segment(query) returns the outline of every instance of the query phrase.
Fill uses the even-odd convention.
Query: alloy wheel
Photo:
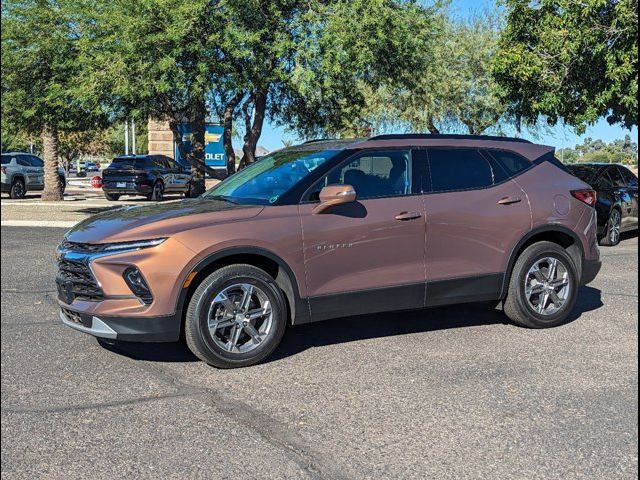
[[[617,244],[620,238],[621,230],[621,216],[618,210],[613,210],[610,215],[609,222],[609,227],[608,234],[609,240],[613,245]]]
[[[553,257],[545,257],[536,261],[529,270],[525,278],[525,294],[528,305],[535,313],[545,316],[549,316],[554,314],[561,310],[570,296],[572,287],[568,269],[561,259]]]
[[[244,353],[249,352],[259,347],[271,333],[273,325],[273,311],[268,297],[262,289],[252,284],[243,283],[231,285],[218,293],[211,303],[208,313],[208,328],[212,339],[219,347],[230,353]]]

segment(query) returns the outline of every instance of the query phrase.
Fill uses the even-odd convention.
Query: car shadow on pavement
[[[482,303],[480,304],[466,304],[405,312],[384,313],[337,319],[311,324],[292,327],[286,333],[282,343],[267,362],[281,359],[301,352],[309,348],[376,338],[459,328],[510,323],[499,307],[493,308],[492,304]],[[565,323],[570,323],[579,318],[583,313],[594,310],[603,306],[600,290],[590,287],[581,287],[575,308]]]
[[[267,363],[298,354],[310,348],[369,339],[449,329],[509,323],[502,311],[488,303],[451,306],[406,312],[383,313],[341,318],[310,324],[290,327],[285,334],[282,343],[266,361]],[[118,342],[114,343],[99,339],[100,346],[113,352],[137,360],[178,363],[199,361],[182,342],[153,344],[149,343]],[[584,313],[600,308],[603,304],[601,300],[601,291],[591,287],[582,287],[575,307],[566,323],[574,322]]]

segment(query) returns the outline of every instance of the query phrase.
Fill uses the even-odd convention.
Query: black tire
[[[578,290],[579,276],[574,262],[564,248],[552,242],[539,242],[528,247],[520,256],[515,263],[510,280],[508,294],[504,304],[504,312],[515,324],[529,328],[551,328],[565,323],[576,303]],[[548,257],[558,260],[567,272],[568,288],[568,293],[562,306],[556,313],[542,314],[535,310],[526,297],[525,286],[529,271],[536,263]]]
[[[214,272],[204,279],[195,291],[188,305],[185,322],[185,339],[190,350],[199,358],[210,365],[220,368],[237,368],[256,364],[267,358],[280,343],[287,324],[287,312],[286,305],[282,292],[271,276],[262,270],[250,265],[239,264],[224,267]],[[244,352],[233,352],[223,348],[217,343],[209,329],[209,310],[215,298],[224,290],[238,284],[248,284],[258,289],[267,297],[271,307],[271,326],[265,338],[255,345],[248,343],[253,341],[246,335],[245,340],[252,350]],[[224,328],[220,331],[224,338]],[[241,335],[245,335],[241,327]],[[229,329],[238,328],[229,326]]]
[[[153,201],[159,202],[163,201],[164,197],[164,184],[160,181],[156,181],[153,186],[152,191],[147,197],[148,200]]]
[[[19,178],[14,180],[10,188],[10,193],[9,191],[10,198],[15,199],[23,199],[27,193],[24,181]]]
[[[59,177],[60,185],[60,192],[61,196],[63,196],[65,192],[66,188],[66,181],[65,177],[61,176]]]
[[[120,196],[119,194],[111,193],[104,192],[104,195],[107,200],[111,201],[115,201],[119,200]]]
[[[622,218],[620,210],[615,208],[610,212],[605,229],[605,234],[599,240],[599,244],[602,246],[615,246],[619,244],[621,239],[621,234]]]

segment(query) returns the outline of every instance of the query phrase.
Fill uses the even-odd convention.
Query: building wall
[[[169,127],[169,123],[155,120],[149,120],[148,125],[148,146],[149,154],[158,154],[165,155],[171,158],[174,158],[174,146],[173,135]]]

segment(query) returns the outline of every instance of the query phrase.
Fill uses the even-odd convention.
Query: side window
[[[605,170],[599,177],[595,183],[596,188],[611,188],[615,185],[607,170]]]
[[[1,164],[3,165],[7,165],[11,163],[11,157],[8,155],[1,155]]]
[[[412,168],[410,152],[406,150],[391,150],[387,151],[370,151],[364,152],[329,173],[313,190],[309,198],[313,201],[318,199],[319,192],[323,186],[334,184],[348,184],[353,186],[359,200],[374,198],[408,195],[412,193]]]
[[[635,188],[639,187],[638,186],[638,178],[628,169],[624,167],[618,167],[621,174],[627,186]]]
[[[16,157],[17,159],[17,164],[21,166],[28,167],[32,166],[31,165],[31,162],[29,162],[28,157],[27,157],[23,155],[20,155]]]
[[[44,167],[44,161],[39,158],[35,156],[31,156],[30,155],[29,160],[32,166],[36,167],[40,167],[40,168]]]
[[[500,167],[502,167],[509,177],[512,177],[532,166],[531,162],[520,156],[514,153],[505,151],[495,150],[490,150],[489,153],[498,163]]]
[[[611,177],[613,181],[614,187],[626,187],[626,182],[623,178],[617,167],[616,168],[615,166],[608,169],[608,172]]]
[[[441,192],[485,188],[493,185],[493,173],[490,164],[478,151],[473,149],[434,148],[429,150],[429,161],[431,170],[432,192]]]

